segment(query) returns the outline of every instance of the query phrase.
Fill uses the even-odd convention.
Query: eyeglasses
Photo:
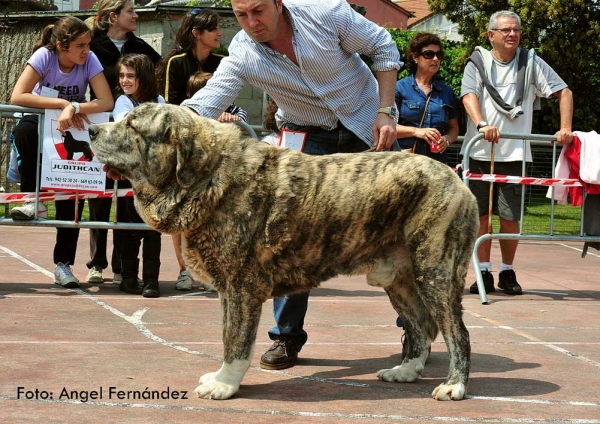
[[[436,57],[440,60],[442,60],[444,56],[444,54],[441,50],[437,51],[429,50],[425,50],[418,54],[424,57],[426,59],[430,60]]]
[[[518,28],[494,28],[496,29],[492,29],[492,31],[496,31],[501,33],[504,36],[506,36],[513,32],[518,35],[522,31]]]
[[[202,13],[203,9],[201,8],[193,8],[191,12],[191,16],[194,17],[201,13]]]

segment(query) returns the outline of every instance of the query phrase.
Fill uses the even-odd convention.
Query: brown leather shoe
[[[280,370],[289,368],[295,365],[298,357],[298,353],[301,348],[295,340],[291,339],[285,339],[281,338],[276,340],[272,346],[261,356],[260,365],[261,368],[271,370]]]

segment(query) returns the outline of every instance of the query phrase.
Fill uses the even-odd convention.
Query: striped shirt
[[[317,126],[328,130],[337,127],[338,121],[368,144],[373,145],[372,129],[380,104],[377,81],[359,55],[364,54],[373,60],[372,70],[376,72],[400,69],[402,65],[397,47],[387,31],[355,12],[345,0],[284,0],[284,12],[289,16],[293,29],[293,43],[298,65],[285,56],[271,49],[265,43],[257,43],[242,30],[234,38],[229,47],[229,56],[224,58],[206,87],[181,104],[191,108],[201,115],[215,118],[235,100],[246,83],[260,88],[272,97],[280,108],[276,116],[280,128],[287,122],[303,126]]]

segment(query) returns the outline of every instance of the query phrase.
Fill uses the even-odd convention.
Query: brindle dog
[[[224,362],[219,371],[203,375],[195,393],[202,398],[225,399],[235,395],[250,364],[262,307],[267,298],[314,288],[338,274],[366,274],[369,285],[383,287],[395,309],[405,321],[409,351],[399,366],[379,371],[378,377],[384,381],[413,382],[423,371],[430,344],[441,330],[450,356],[449,377],[432,392],[436,400],[464,399],[470,369],[470,345],[468,332],[463,322],[461,299],[478,225],[476,199],[449,167],[423,156],[396,152],[313,156],[269,146],[254,139],[242,139],[238,127],[197,116],[185,108],[169,105],[145,104],[135,109],[123,121],[91,126],[89,131],[94,152],[104,164],[131,180],[139,213],[146,223],[162,233],[183,233],[185,258],[192,272],[218,289],[222,308]]]

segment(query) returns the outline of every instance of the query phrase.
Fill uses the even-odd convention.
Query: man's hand
[[[554,134],[557,139],[558,144],[563,145],[567,145],[571,143],[573,139],[573,134],[570,129],[562,129],[562,128]]]
[[[494,143],[498,143],[500,136],[500,131],[498,127],[496,127],[488,125],[489,126],[481,127],[479,130],[479,132],[484,134],[484,139],[490,142]]]
[[[382,113],[378,113],[373,128],[373,135],[375,143],[374,146],[377,152],[390,149],[396,139],[396,125],[395,120],[386,114]]]

